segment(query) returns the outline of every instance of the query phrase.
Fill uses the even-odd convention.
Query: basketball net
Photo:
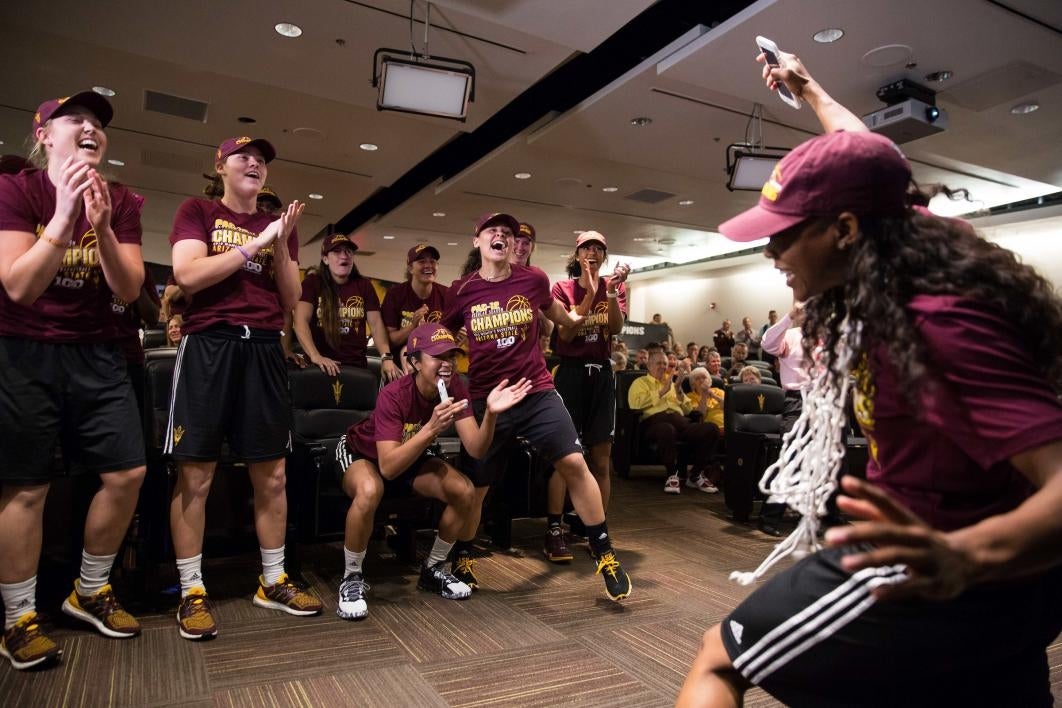
[[[768,496],[767,502],[785,503],[800,514],[801,518],[793,532],[776,546],[758,568],[750,572],[734,571],[728,577],[745,586],[762,577],[776,562],[789,555],[799,559],[822,548],[817,536],[821,517],[827,513],[826,505],[837,486],[837,478],[845,452],[843,430],[847,421],[845,405],[851,384],[849,371],[854,348],[850,341],[858,338],[859,330],[846,319],[842,324],[833,365],[834,374],[820,363],[815,364],[804,394],[802,410],[792,429],[784,434],[779,458],[765,470],[759,484],[760,490]]]

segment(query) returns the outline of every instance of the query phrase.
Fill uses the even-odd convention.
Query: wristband
[[[74,245],[72,241],[64,243],[58,239],[49,236],[43,231],[39,237],[57,249],[65,250]]]
[[[244,248],[240,245],[236,245],[235,248],[241,253],[247,262],[253,259]]]
[[[393,361],[393,355],[389,353],[381,356],[381,361]]]
[[[608,299],[617,299],[618,297],[618,291],[616,292],[610,292],[606,290],[606,295]]]

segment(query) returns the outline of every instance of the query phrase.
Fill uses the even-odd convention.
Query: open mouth
[[[450,367],[440,367],[437,373],[437,377],[443,379],[446,384],[450,383],[452,377],[453,369]]]
[[[256,171],[250,171],[245,174],[246,177],[251,178],[256,180],[260,179],[260,173]]]
[[[491,240],[490,247],[491,249],[499,252],[507,250],[507,240],[503,237],[497,237]]]
[[[96,140],[90,139],[84,139],[79,141],[77,145],[79,149],[94,152],[99,150],[99,146]]]

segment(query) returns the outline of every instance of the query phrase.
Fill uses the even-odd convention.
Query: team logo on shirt
[[[242,247],[260,234],[241,227],[225,219],[217,218],[210,233],[210,248],[211,254],[219,254]],[[261,275],[272,262],[273,246],[271,245],[260,250],[252,259],[245,261],[243,268],[247,272]]]
[[[341,397],[342,397],[343,385],[337,377],[336,381],[331,386],[334,399],[337,407],[340,405]]]
[[[418,423],[403,423],[403,434],[402,443],[406,442],[414,436],[420,431],[422,424]]]
[[[53,281],[54,286],[70,289],[82,289],[87,283],[98,287],[102,272],[100,265],[97,236],[95,230],[91,228],[79,238],[73,240],[66,250],[58,271]],[[37,224],[36,235],[40,238],[44,231],[45,225]]]
[[[441,322],[443,312],[437,310],[430,310],[424,319],[424,322],[430,323]],[[406,328],[412,324],[414,312],[402,310],[401,315],[401,321],[400,328]]]
[[[518,336],[522,340],[526,339],[528,328],[534,320],[535,314],[528,299],[522,295],[513,295],[502,309],[499,301],[473,305],[470,309],[469,333],[479,342],[496,341],[499,348],[505,348],[514,344]]]
[[[185,431],[185,429],[180,425],[173,427],[173,439],[175,447],[181,440]]]
[[[117,315],[122,315],[126,313],[128,307],[128,303],[116,296],[112,294],[111,305],[112,314],[113,313]]]
[[[577,332],[577,336],[583,337],[585,342],[589,343],[596,342],[601,334],[607,329],[608,321],[608,303],[603,301],[596,304],[591,312],[583,319]]]

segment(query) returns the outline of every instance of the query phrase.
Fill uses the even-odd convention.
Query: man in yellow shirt
[[[640,424],[645,441],[656,447],[660,461],[669,474],[663,491],[676,494],[681,492],[681,478],[685,478],[687,486],[712,494],[719,490],[703,476],[719,438],[719,428],[709,423],[692,421],[686,415],[694,409],[694,403],[682,390],[683,376],[669,376],[667,372],[668,363],[667,356],[659,349],[649,355],[648,374],[635,380],[631,385],[628,395],[629,408],[642,412],[643,419]],[[680,469],[678,464],[677,445],[680,441],[686,445],[691,466],[688,473],[684,463]]]

